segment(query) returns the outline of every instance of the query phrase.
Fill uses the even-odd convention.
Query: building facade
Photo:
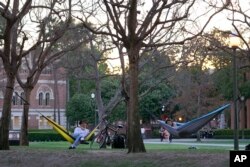
[[[241,103],[238,108],[238,113],[239,111],[238,118],[238,128],[241,129],[250,129],[250,99],[245,100],[247,101],[241,102]],[[235,113],[234,109],[234,105],[232,103],[231,108],[231,129],[234,129]]]
[[[28,121],[28,129],[50,129],[52,128],[48,123],[41,115],[42,114],[48,117],[53,119],[57,122],[61,124],[62,126],[66,126],[65,108],[66,104],[66,96],[67,85],[65,77],[63,77],[64,69],[60,68],[54,71],[47,68],[43,70],[38,81],[31,93],[30,103],[30,107]],[[10,129],[17,130],[21,128],[22,114],[24,101],[20,98],[24,96],[23,90],[16,81],[14,89],[12,102],[11,121]],[[2,114],[2,110],[5,87],[6,77],[5,79],[3,70],[1,70],[0,89],[0,117]],[[25,70],[20,73],[25,77]]]
[[[241,129],[250,129],[250,99],[245,97],[240,97],[238,101],[238,128]],[[231,129],[234,129],[235,114],[234,107],[233,103],[232,102],[231,109]],[[250,72],[245,72],[243,76],[245,82],[246,81],[250,81]],[[245,65],[243,63],[240,63],[244,65],[241,66]],[[245,62],[247,62],[246,60]]]

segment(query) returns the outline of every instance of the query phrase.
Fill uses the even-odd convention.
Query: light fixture
[[[93,105],[92,103],[93,106],[94,116],[95,121],[94,119],[94,126],[96,126],[96,121],[97,117],[96,119],[96,113],[95,106],[93,101]],[[95,95],[95,93],[91,93],[91,97],[93,100],[94,101]]]
[[[234,35],[232,36],[230,36],[229,46],[233,49],[235,49],[239,47],[240,45],[240,38]]]
[[[91,98],[94,99],[95,98],[95,94],[93,93],[91,93]]]
[[[241,101],[244,101],[245,99],[244,95],[243,97],[242,95],[240,98]]]
[[[165,106],[163,104],[162,108],[162,112],[166,111],[165,110]]]

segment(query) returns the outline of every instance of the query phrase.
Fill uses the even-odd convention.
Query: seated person
[[[162,143],[163,139],[167,139],[168,141],[169,137],[169,132],[163,127],[161,127],[160,132],[160,138]]]
[[[74,143],[68,148],[70,149],[74,149],[80,144],[81,140],[85,140],[83,139],[88,135],[89,131],[89,129],[87,129],[87,124],[88,126],[87,122],[83,121],[80,121],[79,124],[79,126],[74,129],[74,131],[73,135],[72,135],[75,139]]]

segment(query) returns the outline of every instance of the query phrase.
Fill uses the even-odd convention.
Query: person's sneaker
[[[70,145],[69,149],[75,149],[77,147],[71,146]]]

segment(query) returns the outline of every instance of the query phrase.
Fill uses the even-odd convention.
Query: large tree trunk
[[[30,97],[32,89],[26,88],[28,89],[24,89],[25,99],[23,107],[23,112],[21,126],[21,132],[20,141],[20,145],[24,146],[28,146],[29,145],[28,134],[28,118],[30,103],[29,105],[30,101]]]
[[[145,152],[146,152],[146,150],[141,136],[140,125],[139,116],[138,89],[138,73],[139,73],[138,69],[139,59],[138,60],[139,54],[139,49],[129,50],[129,61],[130,79],[129,96],[129,100],[128,121],[128,153],[133,152],[131,153]]]
[[[2,113],[2,117],[0,123],[0,150],[9,150],[9,142],[8,140],[10,124],[11,116],[12,97],[13,95],[15,80],[16,73],[18,69],[18,57],[16,51],[17,45],[18,27],[20,19],[17,15],[19,7],[19,1],[13,1],[13,5],[12,14],[9,16],[13,19],[9,19],[6,21],[6,25],[3,37],[4,37],[4,40],[3,55],[1,55],[5,71],[7,75],[7,80],[4,98]]]
[[[8,142],[9,131],[11,116],[11,106],[12,98],[14,87],[15,79],[14,75],[10,75],[12,74],[8,75],[7,80],[6,88],[4,98],[2,113],[2,115],[0,123],[0,150],[9,150],[9,140]]]
[[[94,71],[95,75],[95,90],[96,88],[95,94],[95,98],[97,106],[97,114],[96,112],[96,108],[94,108],[94,113],[96,117],[96,113],[98,116],[98,120],[101,121],[103,116],[106,114],[106,110],[104,109],[103,100],[102,102],[101,86],[101,82],[99,73],[98,69],[98,65],[96,61],[95,66],[95,73]]]

